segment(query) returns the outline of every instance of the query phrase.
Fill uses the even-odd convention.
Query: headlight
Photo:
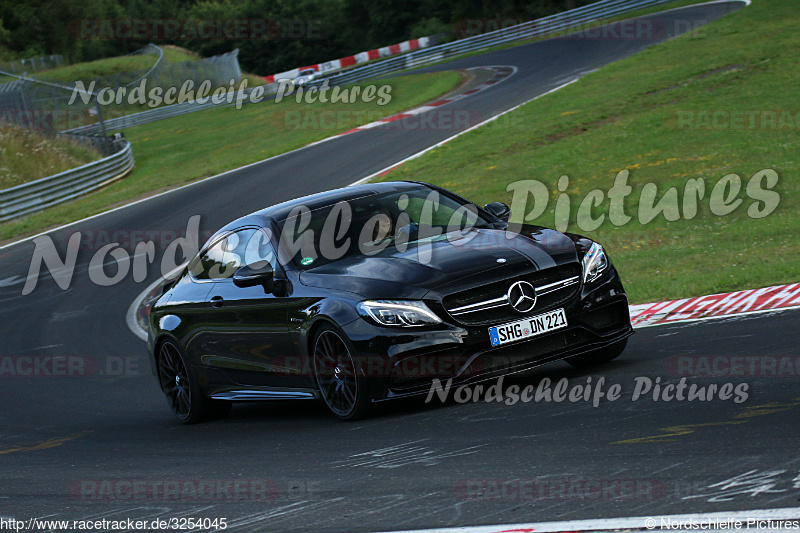
[[[384,326],[405,327],[432,325],[442,323],[441,319],[421,301],[375,300],[373,301],[364,301],[357,304],[358,311],[364,316],[368,316],[379,324]]]
[[[601,245],[597,243],[593,243],[585,255],[582,262],[583,266],[583,279],[584,283],[590,283],[599,277],[604,270],[608,267],[609,263],[608,259]]]

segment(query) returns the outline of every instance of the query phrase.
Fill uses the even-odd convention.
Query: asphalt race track
[[[605,377],[607,387],[618,383],[623,393],[617,401],[579,402],[482,403],[429,405],[416,400],[382,406],[374,417],[355,423],[339,423],[317,402],[238,405],[224,421],[185,427],[175,422],[148,367],[144,343],[127,328],[124,315],[133,299],[159,275],[161,247],[145,281],[136,284],[130,274],[112,288],[95,285],[88,276],[93,249],[80,252],[72,284],[63,292],[46,273],[32,294],[21,295],[34,247],[29,241],[0,249],[0,317],[3,360],[66,356],[80,369],[74,377],[21,376],[17,365],[0,373],[0,473],[0,517],[105,518],[227,517],[228,529],[270,531],[365,531],[658,514],[798,507],[800,480],[800,392],[796,371],[737,370],[733,376],[706,377],[698,366],[683,370],[680,357],[708,360],[717,356],[774,357],[797,362],[796,343],[800,314],[788,311],[640,329],[621,359],[586,374],[559,362],[505,382],[522,386],[568,377],[570,387]],[[262,162],[50,233],[62,254],[71,233],[158,231],[183,233],[191,215],[201,215],[201,231],[210,232],[232,219],[265,206],[316,191],[348,185],[457,133],[452,129],[399,129],[388,126],[359,132]],[[514,65],[515,75],[484,91],[431,111],[442,114],[463,110],[486,119],[601,66],[630,55],[671,35],[676,23],[716,19],[744,5],[733,1],[657,14],[662,31],[656,39],[554,39],[438,65],[430,69],[456,69],[487,65]],[[747,400],[665,401],[648,396],[632,401],[637,376],[676,384],[682,375],[699,386],[747,383]],[[154,488],[166,482],[182,487],[182,501]],[[217,481],[212,492],[193,499],[190,488]],[[141,490],[132,498],[130,486],[136,479]],[[253,144],[270,142],[269,131]]]

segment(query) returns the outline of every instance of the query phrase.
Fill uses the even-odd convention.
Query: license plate
[[[497,346],[503,344],[536,336],[545,333],[566,327],[567,323],[566,316],[563,308],[562,308],[514,322],[489,328],[490,341],[492,346]]]

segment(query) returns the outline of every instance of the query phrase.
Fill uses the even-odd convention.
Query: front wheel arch
[[[371,401],[369,384],[350,340],[340,327],[329,321],[319,321],[310,339],[309,357],[312,369],[314,382],[322,401],[330,411],[341,420],[357,420],[366,416],[370,408]],[[333,334],[333,339],[341,345],[342,352],[324,349],[318,353],[318,341],[325,334]],[[327,360],[335,365],[336,370],[333,374],[320,373],[319,362]],[[350,399],[345,398],[345,404],[349,404],[350,411],[346,412],[339,408],[340,400],[346,396],[340,390],[351,390]],[[347,371],[348,361],[352,368],[352,374],[349,380]],[[332,395],[330,399],[324,390],[332,390]],[[328,385],[320,381],[320,378],[326,380]],[[341,367],[343,374],[338,375]]]
[[[310,356],[313,352],[314,341],[318,331],[325,326],[332,327],[338,330],[342,330],[331,318],[324,316],[316,318],[309,326],[305,333],[305,339],[306,353]]]

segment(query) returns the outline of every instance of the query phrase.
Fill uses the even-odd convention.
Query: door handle
[[[211,305],[216,308],[220,307],[224,304],[224,300],[222,296],[215,296],[211,298]]]

